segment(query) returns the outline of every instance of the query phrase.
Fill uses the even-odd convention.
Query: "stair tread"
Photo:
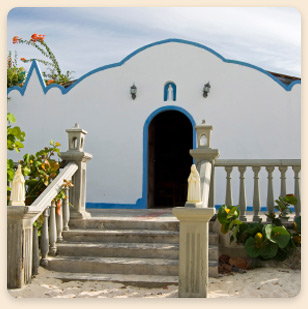
[[[82,235],[87,234],[121,234],[131,234],[136,233],[134,234],[148,235],[152,234],[161,235],[174,235],[178,236],[180,232],[176,231],[155,230],[131,229],[104,229],[100,230],[90,229],[71,229],[68,231],[63,231],[63,234],[73,233],[77,233]]]
[[[60,243],[57,243],[57,247],[74,247],[103,248],[141,248],[148,249],[146,248],[169,249],[179,249],[179,244],[169,243],[150,243],[134,242],[130,243],[112,242],[101,243],[97,242],[74,242],[64,241]],[[218,246],[216,245],[209,244],[209,249],[218,249]]]
[[[178,265],[178,259],[169,259],[147,258],[125,257],[104,257],[82,256],[57,256],[55,257],[48,257],[49,262],[50,261],[68,261],[72,262],[76,261],[95,262],[104,263],[108,263],[112,264],[113,263],[134,264],[142,264],[147,265],[145,264],[162,265]]]
[[[68,261],[72,263],[75,261],[79,262],[80,261],[89,262],[108,263],[112,264],[112,263],[135,264],[137,263],[141,265],[145,265],[149,264],[156,265],[178,265],[178,259],[162,258],[164,259],[158,258],[147,258],[125,257],[106,257],[84,256],[64,256],[60,256],[50,257],[46,258],[50,261]],[[218,261],[209,260],[209,265],[214,266],[218,265]]]
[[[137,249],[141,248],[148,249],[146,248],[153,249],[151,248],[158,249],[179,249],[179,244],[157,243],[112,243],[84,242],[77,242],[79,243],[69,242],[66,241],[61,243],[57,243],[57,247],[75,247],[100,248],[104,249],[105,248],[137,248]]]
[[[151,275],[122,274],[104,274],[82,273],[72,273],[58,272],[51,275],[51,276],[57,279],[64,281],[108,281],[134,285],[140,285],[144,286],[146,284],[156,285],[161,283],[166,284],[178,284],[178,276]]]

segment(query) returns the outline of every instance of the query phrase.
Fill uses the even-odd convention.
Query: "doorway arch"
[[[147,154],[145,158],[147,164],[146,173],[146,188],[147,208],[170,208],[176,206],[184,206],[186,200],[187,180],[193,160],[188,151],[195,147],[195,122],[189,113],[181,108],[173,106],[169,106],[159,109],[151,114],[146,123],[145,129],[146,133],[145,146]]]

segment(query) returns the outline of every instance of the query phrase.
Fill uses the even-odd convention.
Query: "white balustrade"
[[[238,167],[239,173],[239,195],[238,204],[240,212],[240,219],[246,222],[247,218],[246,182],[245,175],[247,168],[251,168],[253,175],[253,182],[252,205],[253,214],[252,219],[254,221],[258,221],[261,217],[262,213],[261,213],[260,184],[259,182],[260,178],[260,172],[263,168],[267,174],[267,181],[266,202],[267,212],[270,213],[274,211],[275,201],[278,197],[279,193],[283,197],[288,193],[293,193],[298,201],[294,208],[296,217],[301,215],[300,184],[300,178],[299,174],[301,169],[301,159],[282,159],[274,160],[276,159],[248,160],[249,159],[238,160],[216,159],[214,170],[221,167],[225,168],[226,176],[226,187],[225,204],[229,206],[233,205],[232,192],[232,179],[231,175],[234,167]],[[287,187],[286,183],[287,179],[287,173],[288,167],[292,167],[294,174],[294,192],[287,192]],[[280,172],[280,192],[276,195],[274,191],[274,173],[276,167]],[[214,191],[210,193],[214,195]]]

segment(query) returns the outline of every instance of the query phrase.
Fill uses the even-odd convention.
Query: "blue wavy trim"
[[[180,39],[165,39],[167,40],[158,41],[144,46],[136,50],[130,54],[121,61],[117,63],[112,64],[100,67],[91,71],[87,73],[81,77],[75,82],[67,88],[57,84],[46,86],[37,62],[38,61],[33,61],[28,74],[24,85],[22,88],[17,86],[12,87],[7,90],[8,95],[11,91],[15,90],[19,91],[23,96],[27,86],[30,79],[34,69],[36,71],[43,90],[45,94],[52,88],[57,88],[63,93],[61,94],[66,94],[83,80],[89,76],[98,72],[115,67],[121,66],[130,59],[139,53],[151,47],[158,45],[174,42],[191,45],[201,48],[213,54],[219,58],[223,61],[227,63],[231,63],[241,65],[252,68],[259,71],[263,73],[271,78],[287,91],[289,91],[297,84],[301,84],[301,80],[294,81],[288,85],[285,84],[276,77],[265,70],[257,66],[247,63],[239,61],[227,59],[212,49],[203,45],[199,43],[194,42]]]

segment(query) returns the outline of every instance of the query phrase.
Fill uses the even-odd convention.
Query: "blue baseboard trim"
[[[136,204],[126,204],[106,203],[92,203],[90,202],[86,203],[86,209],[147,209],[147,206],[144,204],[139,202],[138,203],[139,199]],[[246,211],[251,212],[253,211],[253,207],[251,206],[247,206]],[[267,212],[267,208],[266,206],[262,206],[260,210],[262,212]],[[223,205],[215,205],[215,209],[217,210]],[[294,213],[294,207],[290,207],[290,208]]]

